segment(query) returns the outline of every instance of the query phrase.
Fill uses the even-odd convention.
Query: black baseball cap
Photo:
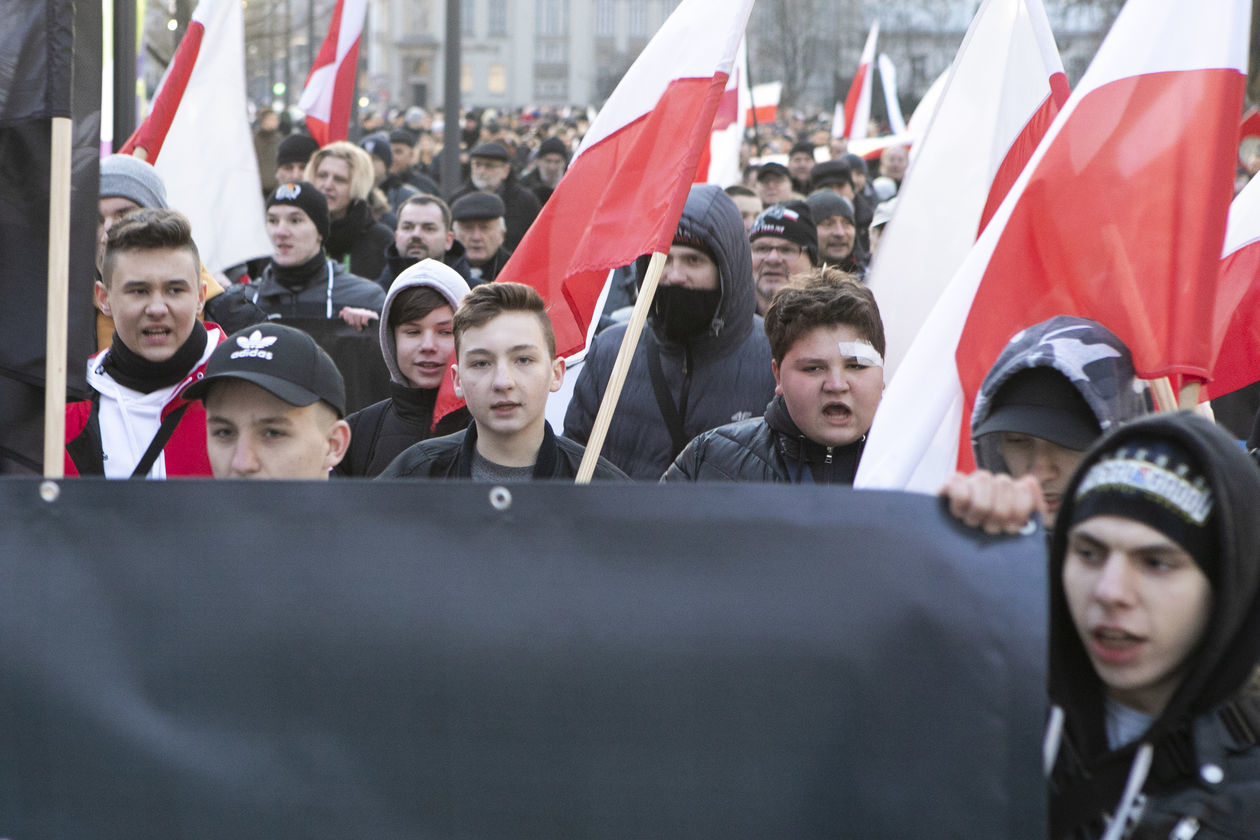
[[[343,376],[329,355],[306,332],[277,323],[261,323],[234,333],[215,349],[207,363],[204,377],[189,387],[183,394],[184,398],[203,400],[214,382],[232,379],[244,380],[260,387],[290,405],[305,406],[322,400],[330,405],[341,418],[345,415],[345,388]]]
[[[996,432],[1011,432],[1042,438],[1065,448],[1080,451],[1087,449],[1101,436],[1100,424],[1079,390],[1060,371],[1047,367],[1035,367],[1015,373],[1001,385],[993,398],[991,413],[974,429],[974,437]]]
[[[759,181],[770,176],[779,176],[791,179],[790,171],[782,164],[775,162],[770,162],[762,164],[758,172],[757,179]]]

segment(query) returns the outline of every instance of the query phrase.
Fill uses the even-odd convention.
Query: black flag
[[[0,267],[0,419],[0,473],[41,472],[47,297],[51,118],[72,117],[73,127],[68,356],[68,384],[72,395],[85,393],[84,363],[94,346],[91,288],[94,281],[94,248],[100,131],[101,4],[68,0],[11,0],[0,6],[0,127]]]

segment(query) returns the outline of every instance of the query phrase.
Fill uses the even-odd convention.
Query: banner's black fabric
[[[935,499],[901,494],[762,485],[628,486],[516,485],[505,495],[473,483],[64,482],[55,501],[44,501],[37,480],[8,479],[0,488],[0,836],[14,840],[370,837],[375,838],[1028,838],[1042,836],[1044,813],[1039,753],[1044,712],[1044,536],[989,538],[953,523]]]
[[[101,3],[48,0],[41,2],[7,2],[0,6],[0,197],[0,397],[0,433],[0,474],[42,469],[42,413],[46,344],[51,116],[72,116],[71,228],[67,349],[67,383],[71,397],[86,395],[84,367],[95,343],[92,296],[99,173],[101,38]],[[73,93],[70,81],[73,60]]]

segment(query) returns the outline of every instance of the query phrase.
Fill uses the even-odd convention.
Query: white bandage
[[[864,340],[839,342],[838,346],[841,354],[847,358],[854,358],[859,364],[871,367],[884,367],[883,359],[875,348],[868,342]]]

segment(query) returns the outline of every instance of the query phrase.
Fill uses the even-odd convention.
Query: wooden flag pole
[[[576,484],[588,484],[591,479],[624,383],[660,278],[663,272],[667,254],[655,251],[651,257],[645,280],[640,290],[593,427],[585,448],[585,452],[576,477]]]
[[[1168,377],[1161,377],[1147,382],[1152,390],[1158,412],[1176,411],[1177,400]]]
[[[1196,409],[1199,403],[1199,397],[1202,385],[1201,381],[1195,380],[1185,381],[1180,391],[1178,399],[1178,407],[1183,410],[1192,410]]]
[[[47,312],[43,460],[45,477],[57,480],[64,477],[65,397],[66,389],[70,219],[72,120],[66,117],[54,117],[51,121]]]

